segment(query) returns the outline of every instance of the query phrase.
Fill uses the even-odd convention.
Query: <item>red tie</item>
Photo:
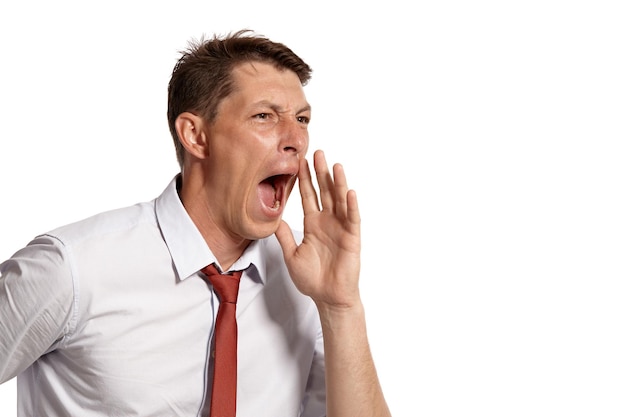
[[[215,325],[215,344],[214,371],[210,410],[210,417],[236,417],[237,366],[237,334],[236,307],[241,271],[237,271],[231,274],[220,274],[215,265],[211,264],[202,270],[212,285],[219,298],[220,302]]]

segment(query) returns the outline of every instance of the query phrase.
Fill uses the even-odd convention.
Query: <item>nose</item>
[[[307,150],[309,138],[307,124],[297,119],[293,119],[291,120],[282,120],[280,132],[281,137],[280,146],[282,152],[292,152],[298,154],[304,154]]]

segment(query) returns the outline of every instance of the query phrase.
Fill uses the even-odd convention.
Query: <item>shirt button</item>
[[[214,358],[215,358],[215,349],[211,350],[211,357]]]

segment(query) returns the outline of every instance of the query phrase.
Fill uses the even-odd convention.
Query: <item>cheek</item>
[[[302,155],[306,155],[308,151],[309,147],[309,142],[310,144],[309,138],[308,131],[307,131],[302,150]]]

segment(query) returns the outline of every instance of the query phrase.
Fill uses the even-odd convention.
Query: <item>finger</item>
[[[353,190],[349,190],[347,193],[347,213],[348,221],[359,229],[361,220],[358,204],[356,192]]]
[[[283,255],[286,261],[292,257],[295,252],[297,248],[297,244],[289,226],[285,221],[281,221],[278,228],[275,233],[275,235],[283,251]]]
[[[333,179],[328,169],[327,163],[323,151],[319,150],[314,153],[314,166],[319,187],[321,206],[323,210],[328,210],[332,212],[334,209],[334,198],[335,196]]]
[[[347,182],[344,170],[342,164],[335,164],[333,167],[333,171],[335,194],[334,198],[335,202],[334,212],[337,217],[342,220],[346,219],[348,215],[347,210],[348,210],[347,203],[347,195],[348,189]]]
[[[310,171],[307,160],[303,158],[300,162],[300,164],[298,176],[299,188],[301,196],[302,205],[304,214],[320,210],[317,194],[313,185]]]

